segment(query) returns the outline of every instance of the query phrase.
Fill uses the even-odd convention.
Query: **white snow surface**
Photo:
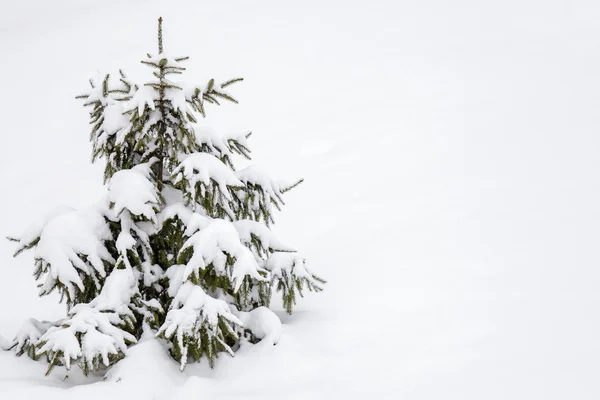
[[[104,195],[101,164],[90,165],[88,112],[73,97],[89,88],[87,80],[97,72],[123,69],[132,80],[149,72],[139,61],[156,52],[156,17],[164,17],[164,45],[169,54],[191,56],[181,80],[203,83],[243,76],[246,80],[227,88],[241,104],[206,105],[206,124],[221,132],[254,131],[249,141],[254,161],[276,178],[304,177],[306,182],[285,195],[285,211],[279,214],[273,231],[303,254],[311,271],[329,281],[324,292],[299,298],[296,313],[287,317],[276,300],[272,307],[283,323],[279,344],[243,344],[234,357],[220,356],[213,371],[204,363],[190,364],[182,374],[159,339],[149,338],[128,349],[128,356],[111,369],[107,380],[58,367],[46,378],[46,364],[0,351],[0,399],[81,399],[319,399],[504,400],[597,400],[600,396],[600,331],[599,172],[600,122],[600,3],[590,0],[510,0],[495,2],[423,0],[317,1],[200,2],[188,0],[158,1],[25,0],[1,3],[0,49],[6,62],[1,64],[4,153],[0,159],[2,236],[16,234],[62,203],[81,210]],[[66,314],[55,293],[40,300],[31,274],[33,254],[13,259],[14,243],[0,242],[0,334],[9,341],[28,317],[55,321]]]

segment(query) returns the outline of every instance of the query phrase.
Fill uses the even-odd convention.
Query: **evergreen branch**
[[[158,22],[158,49],[160,55],[163,51],[163,46],[162,27],[162,17],[159,17]]]
[[[28,250],[34,247],[39,243],[40,239],[40,237],[38,237],[31,242],[27,244],[21,246],[13,255],[13,257],[16,257],[22,253],[23,251]]]
[[[153,62],[142,60],[141,63],[144,64],[157,68],[161,68],[162,67],[158,64]]]
[[[215,104],[220,105],[220,104],[214,97],[207,93],[203,93],[203,98],[208,101]]]
[[[158,90],[163,89],[177,89],[182,90],[182,88],[178,86],[172,84],[158,83],[145,83],[144,86],[146,86],[154,88]]]
[[[245,79],[240,77],[241,78],[235,78],[227,81],[221,84],[221,88],[224,88],[231,85],[232,84],[243,81]]]
[[[304,178],[302,178],[290,186],[287,187],[281,190],[281,193],[285,193],[293,189],[299,185],[303,182],[304,182]]]
[[[234,103],[238,104],[238,101],[232,97],[225,93],[212,90],[211,95],[213,95],[227,100]]]
[[[104,78],[102,89],[103,97],[107,97],[109,92],[108,89],[108,83],[110,76],[110,74],[106,74],[105,79]]]
[[[198,107],[199,111],[203,117],[206,117],[205,110],[203,104],[203,103],[200,99],[198,102]]]
[[[94,101],[84,103],[83,105],[85,106],[96,105],[99,107],[101,106],[99,101],[97,100],[92,100]],[[88,95],[87,97],[89,97]]]

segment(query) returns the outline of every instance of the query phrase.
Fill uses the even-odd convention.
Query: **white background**
[[[165,48],[169,54],[191,56],[185,79],[200,82],[243,76],[246,81],[231,90],[241,102],[210,109],[205,123],[221,130],[251,129],[255,161],[282,178],[304,177],[307,181],[288,196],[288,208],[278,216],[277,233],[306,255],[313,271],[329,280],[325,293],[305,297],[291,318],[279,311],[285,326],[280,345],[220,359],[215,370],[193,365],[182,375],[166,357],[133,359],[120,381],[97,382],[60,371],[44,378],[45,366],[11,353],[0,353],[0,398],[135,398],[320,399],[376,397],[380,399],[600,399],[600,293],[599,216],[600,3],[593,1],[274,1],[30,1],[0,0],[0,235],[18,235],[37,218],[61,203],[80,208],[97,200],[103,193],[101,164],[91,165],[87,112],[73,96],[86,90],[88,77],[122,68],[135,80],[148,77],[139,61],[155,48],[156,17],[164,16]],[[13,260],[13,246],[4,240],[0,244],[0,334],[11,338],[24,318],[57,319],[65,311],[54,296],[38,300],[30,254]]]

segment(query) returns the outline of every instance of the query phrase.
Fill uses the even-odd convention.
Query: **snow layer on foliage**
[[[158,98],[158,94],[152,87],[146,86],[140,86],[133,96],[127,103],[125,107],[128,110],[133,110],[137,109],[139,115],[143,114],[142,113],[147,105],[149,109],[154,110],[155,108],[154,101]]]
[[[211,219],[207,217],[201,215],[197,213],[193,213],[189,219],[186,223],[186,228],[184,234],[188,236],[192,235],[199,230],[203,229],[207,227],[211,224]]]
[[[271,249],[275,251],[288,251],[292,252],[295,251],[293,248],[289,247],[280,241],[272,231],[265,225],[259,222],[251,220],[240,220],[238,221],[234,221],[233,223],[243,243],[247,245],[251,244],[253,236],[257,237],[265,249]]]
[[[193,211],[183,203],[177,203],[166,206],[158,215],[159,224],[161,228],[165,221],[173,218],[178,217],[186,227],[185,235],[190,236],[198,230],[203,229],[211,223],[211,219],[198,213],[198,211]]]
[[[125,208],[133,215],[143,216],[156,223],[156,216],[155,207],[159,202],[155,184],[152,182],[150,174],[150,162],[144,164],[140,164],[131,169],[121,170],[115,173],[110,180],[108,184],[108,200],[114,204],[114,212],[117,217]]]
[[[88,89],[87,93],[86,102],[92,102],[99,101],[102,105],[107,106],[107,98],[104,94],[103,86],[102,84],[105,78],[105,75],[102,75],[98,72],[95,77],[90,79],[90,83],[93,83],[93,88]]]
[[[35,240],[40,237],[42,232],[49,222],[61,215],[67,213],[74,211],[73,207],[64,206],[60,206],[45,215],[44,217],[37,220],[24,231],[18,238],[19,246],[25,246],[29,244]]]
[[[108,93],[105,93],[104,88],[104,82],[106,77],[106,73],[101,73],[98,71],[89,81],[94,85],[86,91],[87,96],[85,99],[86,103],[89,103],[98,101],[104,106],[114,103],[116,99],[124,97],[125,94],[136,89],[132,86],[128,87],[121,79],[116,79],[121,73],[109,73],[111,79],[108,80]],[[115,93],[117,90],[123,93]]]
[[[234,186],[239,187],[244,185],[233,173],[230,168],[214,156],[206,153],[193,153],[185,157],[174,171],[175,179],[175,183],[179,182],[184,178],[190,182],[191,187],[192,197],[195,197],[195,189],[196,183],[201,182],[208,187],[212,181],[217,184],[220,190],[226,198],[229,198],[228,186]]]
[[[234,225],[230,222],[223,220],[213,220],[207,227],[197,232],[186,241],[182,247],[182,251],[187,248],[193,247],[193,254],[186,266],[183,279],[187,279],[192,274],[199,269],[204,269],[207,265],[212,264],[216,271],[223,273],[226,269],[227,253],[236,259],[231,269],[231,279],[234,284],[234,290],[237,291],[242,284],[243,278],[247,275],[258,280],[266,280],[257,272],[263,269],[258,264],[252,253],[247,247],[242,244],[238,233]]]
[[[238,133],[220,134],[213,128],[206,126],[197,126],[193,128],[198,143],[207,145],[209,148],[214,149],[223,155],[231,156],[232,152],[227,140],[236,140],[241,146],[248,147],[247,139],[246,137],[247,133],[243,134]]]
[[[8,347],[15,346],[15,350],[18,355],[21,352],[25,344],[36,344],[41,336],[52,326],[52,323],[48,321],[39,321],[33,318],[30,318],[24,321],[13,341],[8,343]]]
[[[195,127],[194,132],[198,143],[207,145],[210,147],[215,149],[221,153],[230,155],[231,153],[228,145],[225,138],[217,133],[212,127],[203,126],[201,127]]]
[[[207,335],[212,336],[216,331],[218,323],[218,318],[221,317],[234,324],[241,326],[242,322],[232,313],[228,303],[222,300],[214,298],[205,293],[202,288],[190,282],[185,282],[179,289],[172,302],[171,308],[167,314],[164,322],[157,333],[157,335],[164,334],[165,337],[170,338],[175,334],[180,348],[182,349],[183,354],[180,367],[183,370],[186,364],[187,360],[185,355],[187,351],[187,346],[184,342],[184,336],[196,336],[200,327],[203,326],[209,331]],[[225,348],[233,355],[232,350],[226,345],[222,343]]]
[[[60,280],[73,295],[73,283],[83,290],[83,284],[77,270],[90,274],[88,263],[102,276],[106,275],[102,260],[114,261],[105,246],[103,242],[113,238],[103,216],[98,210],[92,208],[85,210],[63,213],[52,219],[42,229],[39,242],[35,250],[35,258],[39,258],[50,265],[50,272],[47,279]],[[87,263],[83,260],[81,256],[86,256]],[[41,290],[48,288],[46,283]]]
[[[181,92],[184,94],[186,101],[191,101],[196,94],[196,89],[199,89],[198,96],[200,99],[206,91],[206,86],[202,85],[195,84],[187,81],[178,81],[174,83],[176,86],[181,88]]]
[[[79,304],[72,308],[67,318],[61,323],[48,329],[40,339],[40,342],[45,342],[38,353],[63,351],[63,361],[68,369],[72,359],[82,358],[89,366],[96,356],[100,356],[105,365],[109,364],[108,355],[126,351],[126,342],[136,343],[135,337],[117,327],[125,322],[123,317],[134,317],[128,306],[132,298],[137,292],[137,282],[131,269],[114,269],[106,279],[100,294],[88,304]],[[77,339],[77,334],[82,334],[80,344]]]
[[[193,111],[187,102],[185,96],[180,89],[167,89],[165,97],[170,100],[172,105],[174,109],[180,111],[184,116],[188,113],[192,113]]]
[[[274,345],[279,342],[282,332],[282,326],[279,317],[267,307],[259,307],[249,312],[238,312],[237,316],[243,324],[244,328],[250,330],[254,336],[265,341],[269,342]]]
[[[189,221],[191,217],[194,212],[182,202],[177,203],[169,204],[158,214],[158,218],[159,226],[163,225],[165,221],[177,217],[185,224]]]
[[[176,295],[173,299],[172,308],[167,315],[165,322],[160,329],[160,333],[164,331],[166,336],[170,337],[173,333],[175,329],[193,329],[196,325],[196,321],[200,315],[202,320],[207,322],[212,326],[216,326],[218,321],[219,316],[239,325],[242,325],[241,321],[232,313],[228,303],[222,300],[214,298],[205,293],[201,287],[189,282],[185,282],[179,289]]]
[[[101,128],[95,142],[96,147],[101,147],[106,144],[107,141],[110,136],[117,135],[117,142],[122,141],[126,132],[130,124],[128,115],[123,114],[125,110],[122,102],[119,102],[112,99],[107,100],[103,100],[103,103],[107,103],[103,113],[103,119]]]
[[[128,126],[129,122],[129,117],[124,113],[125,109],[122,102],[114,101],[114,100],[105,107],[103,114],[102,128],[107,135],[113,135],[122,129]],[[98,137],[98,143],[101,144],[104,142]]]
[[[136,226],[131,217],[131,214],[127,211],[121,213],[120,217],[121,229],[115,243],[115,246],[121,256],[120,259],[123,259],[127,266],[130,266],[129,260],[126,256],[128,250],[133,249],[137,242],[131,233],[132,230],[139,231]]]
[[[208,93],[208,82],[203,84],[197,84],[185,81],[174,81],[170,83],[180,88],[185,97],[186,101],[191,101],[193,97],[197,95],[203,101],[203,93]],[[230,94],[227,91],[221,87],[221,84],[213,81],[212,89],[210,90],[215,90],[228,95]],[[171,66],[171,63],[179,63],[172,58],[168,58],[168,62]],[[181,64],[173,64],[173,66],[181,66]],[[198,94],[196,94],[196,90],[199,90]]]
[[[272,179],[268,173],[260,167],[255,165],[252,165],[235,172],[235,176],[242,182],[256,185],[262,187],[263,191],[269,194],[271,198],[277,198],[292,185],[283,181]]]
[[[117,269],[115,268],[106,279],[99,295],[91,301],[89,305],[100,310],[110,310],[121,311],[122,307],[127,306],[130,302],[131,298],[137,293],[137,282],[132,269]]]
[[[184,282],[184,274],[186,270],[186,265],[176,264],[169,267],[165,273],[165,275],[169,280],[169,286],[167,292],[170,297],[175,297],[179,289]]]
[[[304,278],[312,282],[314,279],[306,267],[306,260],[297,253],[281,252],[274,252],[267,260],[264,265],[265,268],[270,271],[274,277],[282,277],[284,271],[294,275],[298,279]]]
[[[55,353],[62,352],[61,360],[68,370],[71,361],[83,356],[84,362],[91,363],[96,356],[100,356],[105,365],[109,364],[108,354],[118,354],[119,351],[126,352],[127,348],[126,342],[136,343],[135,337],[115,326],[123,322],[117,313],[103,312],[86,304],[79,304],[70,311],[69,316],[62,325],[52,327],[39,339],[43,344],[37,353],[51,352]],[[76,334],[81,334],[81,346],[77,338]]]

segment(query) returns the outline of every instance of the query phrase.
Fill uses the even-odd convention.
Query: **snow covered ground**
[[[329,280],[325,292],[305,298],[291,317],[280,311],[284,331],[277,347],[264,344],[243,348],[233,359],[222,355],[213,371],[205,365],[190,365],[182,374],[157,341],[147,338],[103,380],[57,369],[47,378],[44,364],[0,352],[0,399],[211,398],[236,399],[320,399],[377,397],[383,399],[600,399],[600,291],[600,236],[599,121],[600,93],[600,3],[593,1],[316,1],[288,2],[112,1],[0,1],[2,154],[0,160],[2,236],[21,233],[35,218],[63,203],[78,208],[96,201],[102,192],[102,165],[91,165],[86,110],[73,97],[85,89],[90,75],[122,68],[132,74],[142,70],[139,60],[154,49],[156,17],[164,16],[165,46],[172,54],[191,55],[186,80],[245,76],[234,92],[242,104],[209,109],[205,123],[226,130],[251,129],[255,161],[286,178],[304,177],[307,181],[288,196],[288,207],[278,218],[277,232],[307,255],[313,271]],[[0,242],[0,336],[11,337],[25,318],[54,319],[64,312],[53,298],[37,299],[30,258],[11,259],[13,247],[6,241]]]

